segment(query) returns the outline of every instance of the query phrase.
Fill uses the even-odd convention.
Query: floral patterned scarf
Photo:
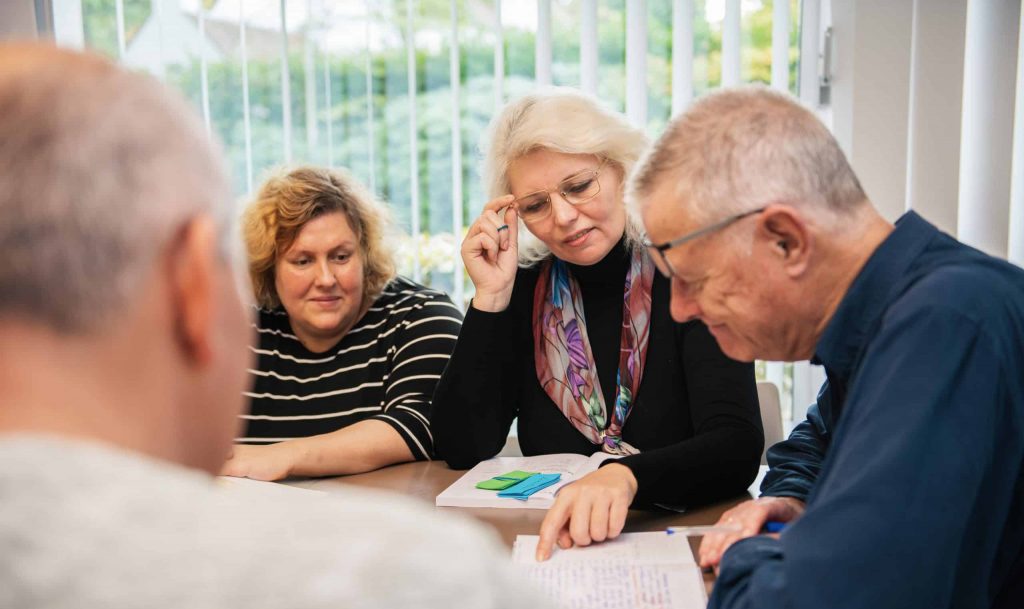
[[[533,311],[533,329],[537,378],[545,391],[575,427],[594,444],[600,444],[603,451],[620,455],[636,454],[640,451],[621,440],[622,428],[628,416],[643,374],[650,331],[651,297],[654,269],[651,259],[642,250],[633,254],[625,279],[620,354],[615,402],[610,418],[601,388],[586,327],[581,293],[577,282],[570,274],[566,263],[552,256],[543,265],[535,288]]]

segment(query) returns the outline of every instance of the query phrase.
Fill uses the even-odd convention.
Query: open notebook
[[[623,534],[613,540],[585,547],[576,547],[566,550],[556,549],[548,561],[537,563],[534,557],[539,537],[531,535],[518,535],[513,550],[513,563],[562,609],[591,609],[597,607],[604,609],[702,609],[707,605],[704,582],[686,537],[658,532]]]
[[[589,456],[574,454],[556,454],[527,457],[498,457],[479,463],[436,497],[436,505],[440,507],[479,507],[548,509],[553,503],[557,490],[566,484],[595,470],[604,461],[615,456],[599,452]],[[558,473],[562,475],[559,482],[536,493],[525,500],[498,497],[497,492],[474,488],[477,483],[514,470],[542,473]]]

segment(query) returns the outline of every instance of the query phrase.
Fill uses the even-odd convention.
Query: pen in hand
[[[686,526],[668,527],[665,532],[670,535],[677,534],[687,536],[702,536],[711,533],[741,533],[742,529],[738,526],[722,525],[696,525],[694,526]],[[765,522],[762,533],[780,533],[785,527],[787,523],[773,521]]]

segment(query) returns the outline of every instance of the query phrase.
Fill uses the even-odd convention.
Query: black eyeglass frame
[[[644,246],[657,253],[668,273],[661,272],[668,278],[675,276],[675,271],[665,254],[666,251],[708,234],[722,229],[739,220],[749,216],[763,212],[766,208],[763,207],[733,215],[722,220],[691,232],[670,241],[658,244],[645,239]]]

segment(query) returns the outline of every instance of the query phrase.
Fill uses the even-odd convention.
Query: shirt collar
[[[842,379],[849,379],[864,343],[878,321],[909,280],[908,271],[930,240],[938,233],[937,229],[913,211],[909,211],[896,222],[894,231],[875,250],[850,286],[818,341],[812,363],[825,365],[831,375],[837,375]]]

